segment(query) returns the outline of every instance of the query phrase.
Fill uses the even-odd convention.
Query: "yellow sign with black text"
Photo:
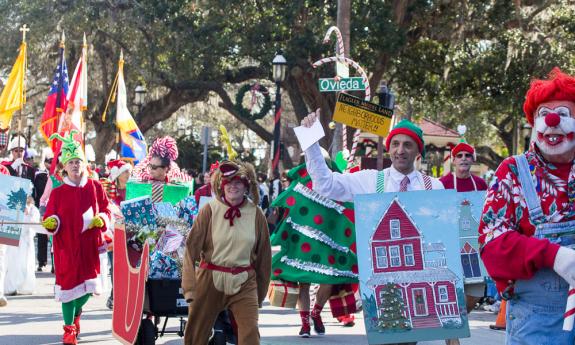
[[[337,100],[333,120],[347,125],[356,128],[384,137],[389,133],[393,114],[393,110],[384,107],[380,105],[363,100],[360,98],[343,93],[340,93]]]

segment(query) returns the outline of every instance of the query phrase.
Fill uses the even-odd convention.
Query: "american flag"
[[[67,107],[66,95],[67,95],[69,87],[69,79],[67,67],[64,55],[64,45],[61,44],[59,52],[60,58],[59,62],[54,72],[54,76],[46,102],[40,125],[40,130],[49,146],[54,150],[52,144],[48,138],[54,133],[58,132],[59,119],[61,114],[66,111]]]

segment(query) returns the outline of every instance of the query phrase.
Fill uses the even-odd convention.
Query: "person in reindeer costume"
[[[110,213],[108,199],[103,188],[99,182],[88,178],[84,156],[79,143],[74,140],[72,131],[66,139],[55,133],[51,138],[55,137],[62,141],[60,161],[64,166],[65,174],[62,186],[54,188],[51,192],[42,224],[47,230],[53,234],[54,258],[56,267],[55,296],[56,301],[61,302],[64,321],[64,329],[63,344],[77,344],[77,336],[80,332],[80,316],[84,305],[92,294],[101,294],[100,263],[99,252],[106,249],[102,234],[110,227]]]
[[[548,80],[532,80],[523,108],[528,121],[533,127],[530,149],[526,153],[504,159],[495,174],[495,182],[488,191],[479,228],[482,259],[489,273],[508,302],[507,311],[507,345],[574,344],[575,332],[562,330],[569,285],[575,286],[575,230],[575,78],[555,68],[551,71]]]
[[[185,298],[189,305],[189,314],[185,332],[185,345],[206,344],[217,316],[221,311],[228,309],[232,312],[237,323],[238,345],[255,345],[261,343],[258,328],[258,307],[261,307],[268,288],[271,272],[271,248],[266,218],[258,205],[259,194],[255,172],[251,164],[232,160],[222,162],[212,174],[211,181],[214,198],[201,209],[195,220],[186,242],[186,252],[183,266],[182,283]],[[194,265],[199,260],[199,268]]]

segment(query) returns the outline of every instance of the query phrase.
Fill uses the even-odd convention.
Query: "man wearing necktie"
[[[425,155],[423,132],[418,126],[408,120],[402,120],[391,130],[386,140],[386,146],[392,162],[392,166],[381,171],[371,169],[363,170],[353,173],[335,173],[329,170],[321,153],[319,143],[312,144],[305,152],[307,170],[313,182],[313,189],[330,199],[341,201],[353,201],[354,194],[363,194],[389,192],[398,192],[437,189],[445,189],[438,179],[432,178],[416,170],[414,164],[417,157]],[[310,114],[301,121],[302,126],[309,127],[319,118],[319,110]]]
[[[392,192],[401,192],[423,190],[444,189],[443,185],[438,179],[430,177],[416,170],[414,164],[417,157],[425,155],[423,132],[418,126],[408,120],[401,120],[389,133],[386,140],[386,147],[392,162],[392,166],[381,171],[373,169],[362,170],[354,173],[340,173],[332,172],[327,166],[320,150],[320,145],[316,142],[305,151],[306,166],[313,183],[313,189],[327,198],[339,201],[353,201],[354,194],[362,194]],[[300,124],[306,127],[311,127],[315,121],[319,119],[319,109],[307,115]],[[402,343],[402,345],[413,345],[417,342]]]

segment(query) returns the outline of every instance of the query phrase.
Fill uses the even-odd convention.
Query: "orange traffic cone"
[[[505,330],[506,328],[506,300],[502,300],[499,312],[497,316],[496,321],[494,325],[489,325],[490,329],[497,330]]]

